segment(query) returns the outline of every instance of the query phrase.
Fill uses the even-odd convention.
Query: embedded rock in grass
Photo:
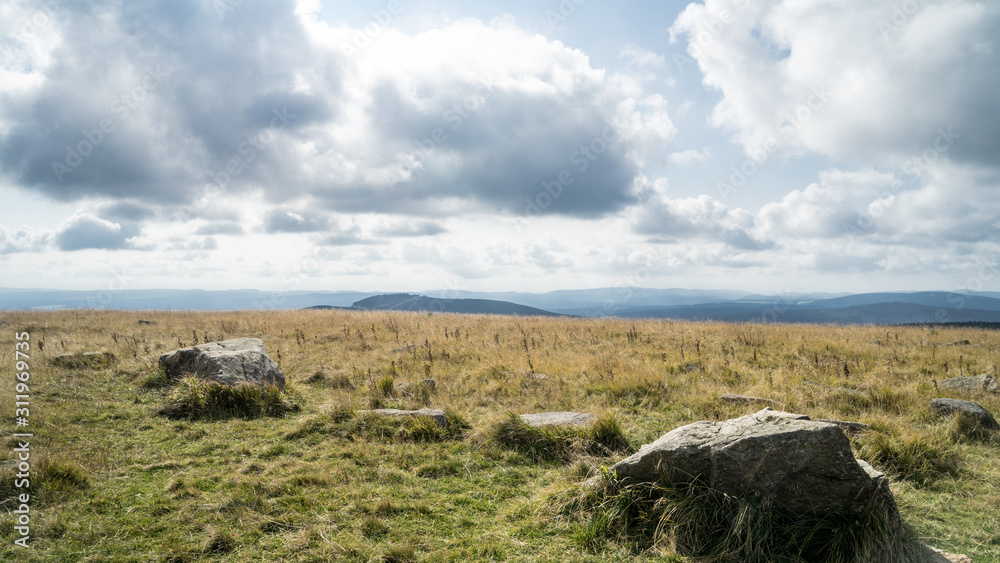
[[[526,414],[520,415],[520,420],[530,426],[538,427],[555,426],[587,427],[594,423],[597,417],[590,413],[568,412],[544,412],[546,413]]]
[[[768,399],[750,396],[745,396],[729,393],[725,393],[720,398],[722,401],[727,402],[745,405],[757,404],[766,405],[776,405],[775,401]]]
[[[417,416],[425,416],[430,418],[440,427],[447,427],[448,421],[446,414],[443,410],[433,409],[407,410],[391,409],[376,409],[372,410],[361,410],[357,412],[360,414],[373,414],[381,416],[392,417]]]
[[[890,524],[895,529],[902,523],[886,477],[864,462],[855,459],[848,439],[837,425],[810,420],[807,416],[765,409],[757,413],[720,422],[701,421],[673,430],[612,467],[612,472],[620,484],[638,484],[664,480],[675,486],[690,485],[696,480],[713,490],[735,497],[751,496],[763,501],[768,501],[792,514],[809,516],[843,513],[860,513],[872,507],[884,508]]]
[[[944,415],[957,414],[963,417],[967,417],[983,428],[993,430],[1000,429],[1000,426],[990,412],[976,402],[944,398],[939,398],[931,400],[929,409],[936,414]]]
[[[275,362],[269,357],[262,340],[254,338],[239,338],[223,341],[202,344],[169,352],[160,356],[159,364],[171,378],[177,379],[187,373],[203,380],[216,382],[233,387],[243,384],[249,384],[262,387],[266,384],[284,388],[285,384],[285,377]]]
[[[1000,393],[1000,386],[994,378],[988,374],[981,374],[977,376],[962,376],[935,382],[939,389],[972,393],[977,392]]]
[[[858,432],[869,429],[869,425],[862,423],[848,421],[844,421],[832,419],[817,419],[818,422],[823,422],[833,424],[838,426],[846,432]]]
[[[53,364],[60,367],[76,369],[85,368],[104,368],[112,366],[115,361],[115,356],[108,352],[79,352],[75,353],[58,355],[51,360]]]
[[[933,547],[928,546],[928,552],[925,558],[927,563],[973,563],[972,559],[965,555],[948,553]]]

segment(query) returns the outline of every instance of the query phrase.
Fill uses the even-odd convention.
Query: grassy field
[[[724,404],[718,397],[727,392],[769,398],[786,411],[869,424],[873,428],[852,438],[857,454],[888,474],[903,516],[929,544],[983,562],[1000,560],[1000,441],[964,434],[957,421],[929,416],[926,405],[940,394],[932,381],[960,375],[996,374],[1000,360],[1000,332],[960,329],[762,325],[322,311],[208,313],[68,311],[0,314],[0,414],[4,460],[15,456],[14,395],[15,333],[30,333],[30,415],[32,480],[31,549],[16,547],[13,516],[0,519],[0,561],[526,561],[685,560],[660,543],[629,542],[594,534],[587,517],[561,511],[554,500],[635,448],[682,424],[741,416],[762,407]],[[157,372],[158,355],[185,345],[244,336],[261,338],[290,383],[286,401],[299,407],[281,417],[174,419],[158,414],[171,392]],[[524,448],[503,437],[510,413],[589,411],[619,424],[629,443],[603,449],[584,437],[549,436],[560,448]],[[356,412],[373,407],[444,408],[454,422],[446,432],[417,422],[389,423]],[[52,362],[57,355],[85,351],[109,351],[116,360],[106,365],[63,367]],[[14,509],[13,469],[7,467],[0,486],[8,513]],[[1000,396],[979,396],[972,399],[1000,415]],[[436,380],[435,390],[403,384],[427,378]]]

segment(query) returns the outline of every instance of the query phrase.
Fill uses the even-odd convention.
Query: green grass
[[[169,418],[179,419],[220,418],[236,417],[253,418],[264,416],[279,417],[299,410],[300,406],[288,389],[281,390],[271,385],[260,386],[245,384],[234,387],[190,377],[185,377],[180,379],[168,393],[163,406],[159,409],[158,413]]]
[[[971,329],[890,328],[834,327],[499,317],[335,311],[203,313],[65,311],[0,314],[0,365],[12,366],[15,330],[31,332],[32,550],[15,548],[12,518],[0,518],[0,561],[66,561],[697,561],[696,553],[726,560],[796,552],[807,560],[833,559],[865,543],[865,531],[849,522],[795,523],[764,505],[678,490],[608,491],[582,485],[637,448],[686,423],[742,416],[759,408],[721,403],[718,396],[733,393],[769,398],[788,411],[869,424],[872,429],[852,436],[855,453],[888,474],[903,517],[929,544],[985,562],[1000,561],[1000,446],[996,434],[928,414],[928,402],[939,395],[930,381],[956,375],[960,361],[966,373],[995,372],[1000,333]],[[208,384],[170,380],[157,371],[158,355],[189,344],[196,328],[199,341],[248,336],[261,338],[285,374],[289,390],[221,391]],[[549,411],[592,412],[599,420],[587,430],[528,428],[509,415]],[[358,413],[375,403],[387,408],[445,410],[449,423],[445,428],[421,417],[391,419]],[[104,349],[118,360],[80,368],[54,364],[55,355]],[[0,420],[14,420],[14,381],[8,370],[0,380]],[[10,466],[0,469],[0,503],[18,493]],[[9,424],[0,438],[8,460],[17,444]],[[1000,412],[1000,396],[980,396],[973,399],[995,414]],[[972,346],[939,345],[968,338]],[[433,377],[434,389],[419,383]]]

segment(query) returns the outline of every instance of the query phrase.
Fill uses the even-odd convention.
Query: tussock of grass
[[[32,487],[45,492],[71,492],[88,487],[89,483],[88,471],[81,464],[59,457],[43,456],[35,464],[32,479]]]
[[[280,417],[299,410],[300,406],[287,389],[281,390],[274,386],[268,385],[261,387],[252,385],[228,386],[215,382],[201,380],[194,377],[183,377],[168,394],[165,404],[159,409],[159,414],[174,419],[199,419],[204,418],[215,419],[235,417],[254,418],[265,416]]]
[[[490,438],[493,443],[503,448],[517,451],[537,460],[564,462],[578,454],[609,455],[628,452],[631,448],[631,444],[623,432],[616,418],[610,414],[604,415],[587,428],[555,426],[534,427],[524,422],[517,414],[508,412],[508,416],[494,425],[490,432]]]
[[[76,352],[78,353],[59,355],[52,359],[53,365],[64,368],[73,369],[103,369],[113,367],[116,362],[116,358],[111,352]]]
[[[595,395],[604,396],[608,405],[623,407],[640,408],[649,408],[656,407],[668,399],[669,393],[663,383],[646,381],[627,384],[615,384],[605,383],[588,386],[585,392],[588,396]]]
[[[765,502],[752,498],[736,498],[716,492],[698,483],[683,488],[660,484],[645,484],[618,488],[605,475],[600,484],[586,485],[574,495],[556,502],[557,509],[577,520],[574,537],[581,546],[592,551],[600,551],[609,540],[630,545],[638,552],[657,551],[668,555],[690,557],[699,561],[744,563],[787,562],[834,563],[878,561],[888,563],[906,563],[919,559],[920,548],[910,530],[890,528],[888,513],[883,508],[871,507],[859,514],[846,513],[817,517],[789,514]]]
[[[163,368],[158,368],[154,371],[148,373],[141,383],[141,388],[145,390],[149,390],[164,389],[173,384],[174,380]]]
[[[320,435],[349,440],[371,440],[426,443],[462,440],[472,427],[461,415],[449,410],[445,412],[448,425],[441,427],[434,419],[424,416],[388,417],[372,413],[360,414],[348,407],[338,407],[325,416],[309,418],[301,422],[296,429],[283,435],[287,440],[298,440],[313,435]]]
[[[383,563],[415,563],[417,559],[416,553],[413,547],[408,545],[404,545],[400,546],[392,546],[380,557],[379,561]]]
[[[854,438],[854,445],[858,458],[863,459],[893,478],[905,479],[919,485],[925,485],[944,477],[956,477],[960,475],[961,457],[948,438],[940,433],[932,432],[919,432],[907,429],[894,431],[890,430],[864,432]]]
[[[232,533],[225,531],[216,531],[209,536],[204,548],[204,553],[214,555],[220,555],[228,553],[232,551],[236,548],[236,540]]]

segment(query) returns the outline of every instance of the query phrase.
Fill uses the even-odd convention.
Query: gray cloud
[[[70,251],[88,249],[96,249],[117,250],[129,247],[127,239],[138,234],[137,231],[125,228],[120,224],[111,222],[89,214],[78,214],[65,223],[55,235],[55,243],[61,250]]]
[[[379,236],[396,237],[410,237],[431,236],[448,232],[441,224],[430,221],[404,222],[400,221],[375,230],[375,234]]]
[[[264,220],[264,230],[268,233],[299,233],[322,232],[330,230],[332,224],[328,216],[308,211],[295,211],[287,209],[273,209],[266,214]]]
[[[756,236],[753,215],[741,209],[731,210],[721,202],[704,195],[699,197],[674,200],[663,198],[654,198],[644,204],[638,215],[634,229],[638,234],[650,235],[653,242],[669,243],[684,239],[701,239],[722,242],[736,249],[751,251],[767,250],[775,247],[774,242]]]
[[[243,228],[240,224],[233,222],[213,222],[198,228],[195,232],[200,235],[241,235],[245,232]]]
[[[338,48],[314,41],[291,1],[242,3],[220,19],[210,2],[146,0],[120,6],[67,5],[56,26],[62,41],[52,54],[52,65],[37,70],[45,79],[38,89],[0,89],[0,117],[11,125],[0,136],[0,167],[12,183],[59,200],[128,199],[131,209],[101,211],[103,216],[139,221],[149,218],[148,209],[187,207],[209,195],[225,198],[260,190],[269,204],[281,206],[295,199],[332,211],[441,216],[470,211],[597,217],[619,211],[637,200],[630,188],[642,165],[633,155],[652,139],[665,140],[674,131],[665,113],[647,121],[645,106],[589,65],[587,57],[556,42],[539,41],[528,33],[469,20],[451,24],[436,37],[387,34],[379,40],[393,54],[371,55],[391,64],[374,67],[362,57],[349,61]],[[404,60],[417,51],[442,63],[417,72]],[[320,230],[322,225],[297,224],[275,216],[273,230]],[[607,128],[608,119],[625,116],[627,123],[649,124],[625,128],[621,136]],[[479,57],[493,54],[503,63],[474,76]],[[187,211],[197,218],[210,210],[190,207]],[[524,50],[524,58],[505,57],[511,51]],[[476,55],[467,40],[477,36]]]

